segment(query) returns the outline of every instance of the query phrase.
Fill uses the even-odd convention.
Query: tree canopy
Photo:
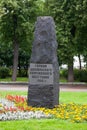
[[[14,52],[13,65],[13,73],[12,80],[16,80],[17,71],[18,61],[19,50],[20,44],[24,44],[24,46],[26,46],[25,44],[29,43],[30,39],[31,41],[32,34],[33,24],[35,20],[37,12],[37,8],[38,9],[36,4],[36,0],[23,0],[25,1],[19,0],[1,0],[1,1],[0,5],[2,10],[3,10],[0,14],[1,14],[0,21],[0,27],[1,37],[2,41],[8,44],[10,42],[12,43]]]
[[[33,35],[34,25],[37,16],[51,15],[54,18],[56,26],[58,45],[58,54],[60,66],[62,64],[66,64],[70,66],[74,65],[73,64],[73,57],[76,55],[81,56],[79,55],[83,55],[84,57],[84,59],[87,63],[87,42],[86,44],[87,38],[87,0],[40,0],[23,0],[25,1],[19,0],[1,0],[0,7],[0,30],[1,34],[0,39],[1,45],[0,47],[5,47],[4,45],[8,46],[15,48],[11,51],[7,51],[11,53],[12,53],[14,49],[14,56],[15,56],[15,51],[18,49],[13,46],[13,45],[17,46],[19,51],[16,52],[17,53],[19,52],[19,56],[22,52],[25,56],[25,51],[28,56],[31,52],[31,50]],[[18,62],[16,65],[16,70],[17,68]],[[2,52],[4,52],[4,49],[2,49]],[[0,57],[3,57],[3,53],[2,56]],[[1,59],[0,62],[2,62]],[[19,58],[21,57],[20,55]],[[15,59],[14,62],[15,64]]]
[[[68,64],[69,68],[70,66],[72,70],[73,68],[73,57],[76,55],[84,55],[84,49],[85,51],[87,47],[86,40],[87,42],[87,32],[86,34],[87,28],[87,0],[56,0],[52,1],[50,0],[46,0],[47,6],[49,6],[48,9],[50,13],[54,18],[56,25],[58,43],[58,54],[60,66],[62,64]],[[85,52],[86,55],[86,50]],[[72,71],[73,73],[73,70]]]

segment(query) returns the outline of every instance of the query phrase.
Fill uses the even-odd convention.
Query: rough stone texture
[[[59,75],[57,56],[57,51],[56,53],[57,48],[57,44],[55,30],[55,25],[52,17],[48,16],[44,16],[46,17],[38,17],[37,20],[35,27],[34,40],[32,49],[32,53],[30,62],[32,63],[45,64],[52,64],[53,66],[53,76],[54,74],[53,80],[53,84],[49,85],[35,85],[29,84],[28,95],[28,105],[38,107],[43,107],[52,108],[56,105],[59,104],[59,85],[58,81],[59,79]]]

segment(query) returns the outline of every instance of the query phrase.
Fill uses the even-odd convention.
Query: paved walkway
[[[6,84],[8,85],[4,84],[6,85],[1,85],[0,83],[0,91],[28,91],[28,85],[12,85]],[[66,86],[68,85],[62,86],[60,84],[60,91],[67,91],[80,92],[87,92],[87,87],[83,86],[77,86],[79,85],[75,86]]]

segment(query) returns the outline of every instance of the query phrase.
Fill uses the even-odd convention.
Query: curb
[[[0,82],[0,85],[28,85],[28,82]]]
[[[87,83],[79,83],[81,82],[77,83],[71,83],[73,82],[69,83],[59,83],[60,86],[68,86],[66,87],[70,86],[68,87],[72,86],[73,87],[78,86],[82,87],[80,86],[85,87],[87,87]],[[20,86],[24,85],[28,85],[30,83],[26,82],[0,82],[0,85],[22,85]]]

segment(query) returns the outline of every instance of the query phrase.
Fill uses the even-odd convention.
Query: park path
[[[20,84],[21,85],[7,84],[0,84],[0,91],[28,91],[28,85],[24,85]],[[60,85],[60,91],[64,91],[67,92],[65,91],[79,92],[87,92],[87,87],[85,86],[80,85],[82,86],[75,85],[77,86],[70,85],[72,86],[68,86],[67,84],[65,85]]]

